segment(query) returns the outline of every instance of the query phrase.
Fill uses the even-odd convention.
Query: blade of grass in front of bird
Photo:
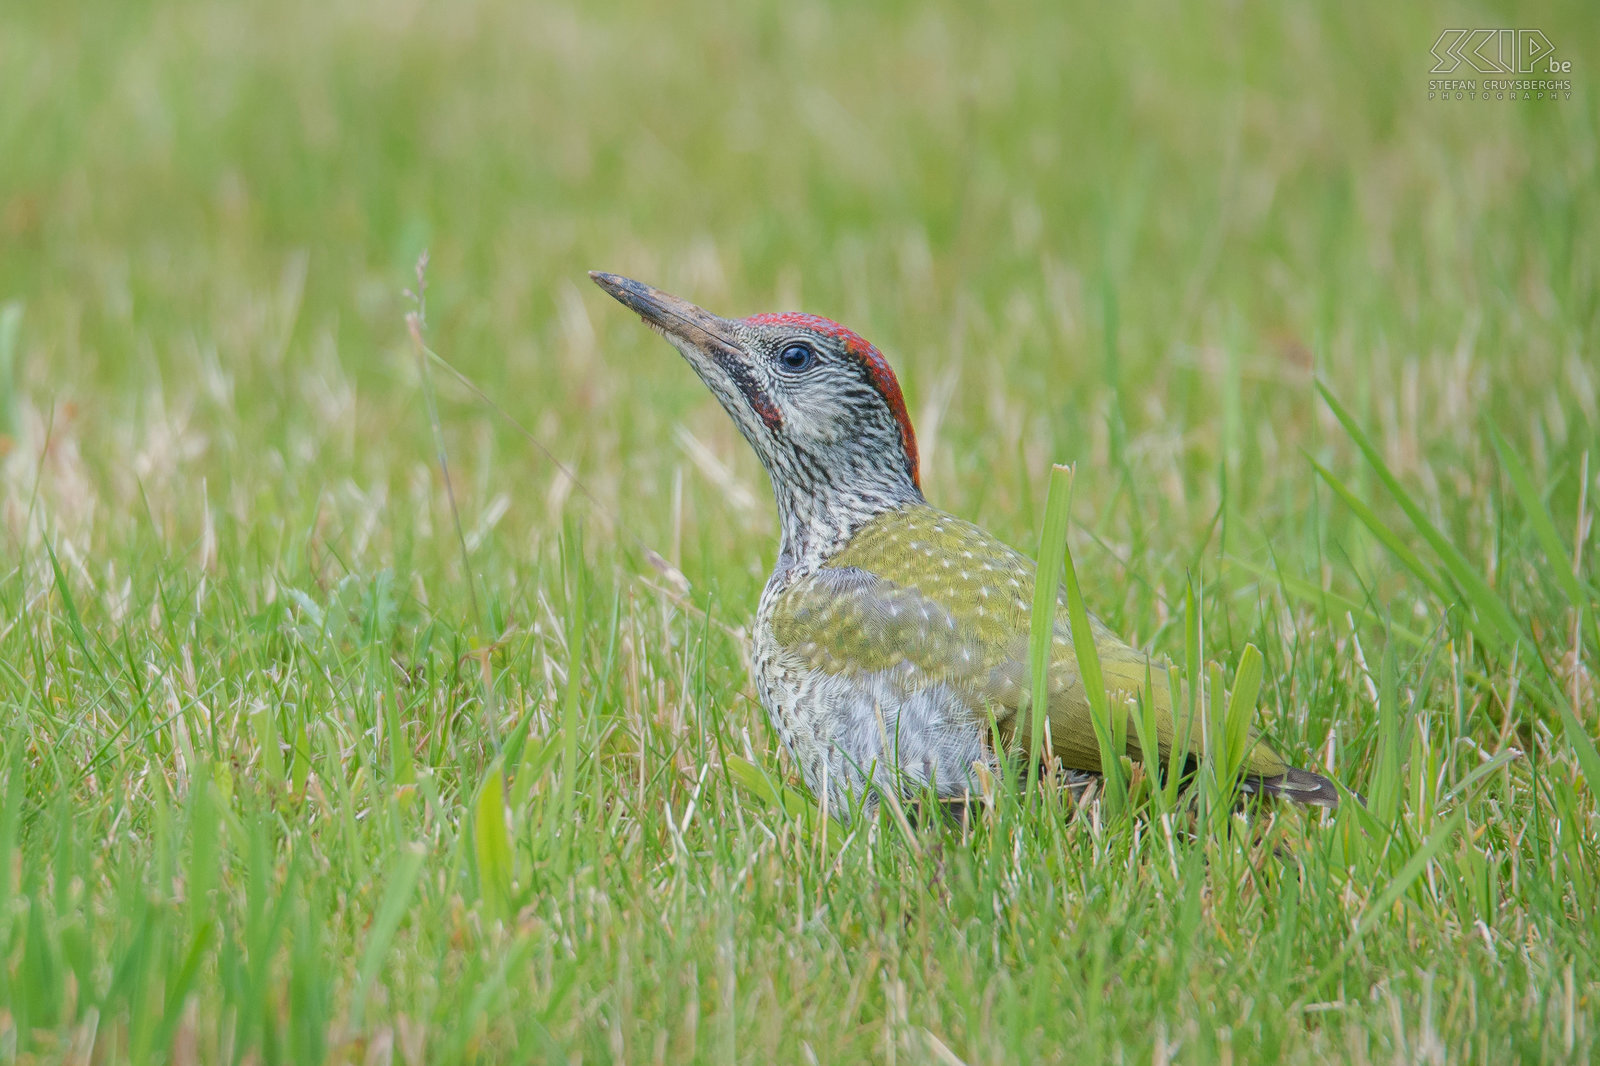
[[[1225,751],[1222,767],[1228,781],[1232,782],[1237,776],[1249,751],[1251,722],[1255,714],[1260,690],[1264,675],[1264,658],[1254,644],[1247,643],[1241,654],[1225,715],[1224,727]]]
[[[1228,773],[1227,708],[1228,689],[1221,664],[1208,660],[1203,667],[1205,682],[1202,713],[1205,729],[1206,746],[1202,759],[1202,794],[1210,796],[1206,811],[1220,840],[1227,820],[1237,798],[1237,780]]]
[[[1090,716],[1099,751],[1104,799],[1108,814],[1115,815],[1124,810],[1127,793],[1127,781],[1123,778],[1121,758],[1125,744],[1118,748],[1093,627],[1084,602],[1070,550],[1062,537],[1062,561],[1072,643],[1081,681],[1089,704]]]
[[[1131,718],[1140,752],[1140,760],[1147,775],[1152,775],[1148,790],[1157,817],[1170,809],[1165,789],[1160,786],[1159,770],[1160,764],[1158,723],[1155,705],[1155,670],[1147,660],[1143,688],[1138,694]],[[1170,686],[1170,675],[1164,675],[1164,681]],[[1168,706],[1175,709],[1178,705],[1174,699]]]
[[[1161,789],[1162,797],[1161,806],[1163,811],[1169,811],[1175,808],[1192,743],[1192,719],[1187,694],[1187,689],[1175,669],[1167,669],[1166,680],[1173,724],[1173,735],[1170,749],[1166,757],[1165,774]]]
[[[1192,571],[1186,577],[1184,608],[1184,684],[1178,685],[1168,679],[1172,692],[1172,709],[1175,739],[1169,758],[1168,778],[1165,787],[1169,806],[1175,805],[1190,753],[1194,746],[1197,702],[1201,684],[1202,621],[1199,609],[1201,596]],[[1205,741],[1203,724],[1199,739],[1203,749]]]
[[[1028,663],[1030,681],[1028,766],[1025,795],[1030,803],[1037,788],[1039,766],[1044,750],[1044,732],[1047,725],[1049,676],[1059,584],[1067,554],[1066,542],[1074,480],[1074,467],[1053,465],[1048,485],[1045,514],[1041,536],[1031,614]]]
[[[726,769],[729,776],[737,787],[752,794],[764,802],[773,805],[800,824],[805,824],[813,807],[812,803],[799,791],[785,784],[775,781],[758,765],[738,755],[727,755],[726,760]]]

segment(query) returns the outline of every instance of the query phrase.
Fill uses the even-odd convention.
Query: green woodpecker
[[[778,733],[811,788],[834,812],[875,805],[882,790],[958,802],[977,791],[981,775],[997,771],[996,737],[1005,751],[1022,751],[1030,741],[1028,652],[1035,563],[985,531],[927,504],[920,489],[917,443],[896,378],[881,353],[856,333],[830,320],[796,312],[726,319],[632,279],[595,271],[591,279],[663,336],[681,353],[732,418],[769,473],[781,524],[780,553],[757,607],[752,652],[755,687]],[[1066,617],[1063,592],[1059,592],[1046,707],[1050,749],[1068,770],[1099,771],[1099,751]],[[1175,731],[1166,669],[1091,619],[1110,706],[1120,715],[1139,697],[1155,708],[1161,760],[1166,764]],[[1246,789],[1333,808],[1339,801],[1332,781],[1292,766],[1265,742],[1255,737],[1244,766]],[[1127,754],[1141,755],[1130,728]]]

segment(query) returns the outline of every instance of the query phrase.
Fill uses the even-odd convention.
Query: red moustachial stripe
[[[872,344],[849,328],[823,317],[799,312],[758,313],[744,319],[748,324],[789,326],[818,333],[843,342],[847,352],[863,366],[874,386],[883,397],[899,426],[913,484],[920,490],[919,456],[913,429],[896,376],[882,353]]]

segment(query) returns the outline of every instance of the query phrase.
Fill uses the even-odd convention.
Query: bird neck
[[[788,470],[769,468],[780,520],[781,540],[776,570],[798,576],[815,571],[849,542],[861,527],[881,514],[911,504],[924,502],[920,490],[904,470],[852,466],[823,470],[821,464],[802,462],[798,464],[810,476],[803,478],[789,476]]]

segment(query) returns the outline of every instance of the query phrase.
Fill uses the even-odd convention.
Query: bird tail
[[[1242,783],[1242,789],[1247,792],[1268,795],[1304,804],[1336,809],[1340,802],[1338,790],[1330,779],[1311,772],[1291,767],[1280,774],[1268,777],[1247,777]]]
[[[1162,764],[1171,759],[1177,723],[1166,668],[1109,637],[1098,644],[1111,707],[1129,715],[1130,700],[1137,695],[1152,701]],[[1273,747],[1252,730],[1249,748],[1243,762],[1242,791],[1333,809],[1339,806],[1340,793],[1331,779],[1291,766]],[[1083,769],[1099,770],[1099,755],[1086,698],[1077,700],[1059,712],[1052,706],[1052,738],[1057,754],[1070,751],[1080,760],[1075,765]],[[1189,724],[1188,770],[1205,754],[1207,739],[1198,721]],[[1141,754],[1131,719],[1126,723],[1129,755],[1147,762]]]

